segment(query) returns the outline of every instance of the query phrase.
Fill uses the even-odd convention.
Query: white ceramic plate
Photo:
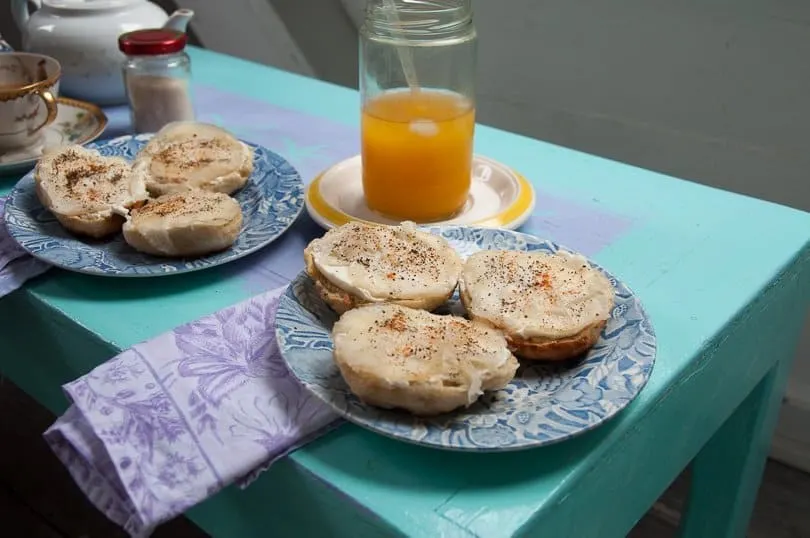
[[[464,209],[454,219],[430,224],[439,225],[473,225],[481,227],[515,229],[524,223],[534,209],[535,195],[531,183],[512,169],[490,158],[475,155],[473,165],[473,177],[469,199]],[[369,209],[363,196],[361,155],[357,155],[331,167],[314,179],[307,189],[306,206],[311,217],[322,226],[328,229],[354,221],[363,221],[384,224],[399,224],[399,222],[384,217]]]
[[[41,144],[33,147],[0,155],[0,176],[26,172],[34,167],[45,148],[66,144],[76,144],[83,145],[96,139],[104,130],[107,124],[107,117],[100,108],[93,104],[82,101],[62,97],[57,98],[58,112],[56,120],[44,129],[44,134]]]

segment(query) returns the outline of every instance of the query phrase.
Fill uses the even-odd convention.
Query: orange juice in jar
[[[475,113],[472,103],[462,95],[429,90],[410,91],[406,90],[382,94],[367,102],[362,113],[362,139],[363,185],[367,205],[385,215],[424,222],[449,218],[465,205],[470,187]]]
[[[450,218],[465,206],[470,188],[475,119],[474,82],[476,37],[469,0],[422,0],[415,2],[400,0],[370,0],[361,37],[362,151],[364,193],[367,205],[373,210],[395,219],[428,222]],[[395,15],[390,12],[391,5],[396,7]]]

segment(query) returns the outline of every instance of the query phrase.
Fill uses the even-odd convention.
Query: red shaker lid
[[[124,54],[133,56],[169,54],[179,52],[185,48],[187,41],[187,36],[185,33],[169,29],[144,29],[130,32],[120,35],[118,40],[119,48]]]

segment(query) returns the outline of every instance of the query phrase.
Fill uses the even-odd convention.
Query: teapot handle
[[[26,29],[29,17],[28,2],[30,1],[37,9],[41,9],[41,0],[12,0],[11,4],[12,16],[17,26],[21,33],[24,33]]]

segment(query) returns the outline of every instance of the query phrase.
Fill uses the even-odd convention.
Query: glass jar
[[[191,61],[185,50],[187,39],[186,33],[168,29],[146,29],[122,34],[119,38],[119,48],[127,57],[123,65],[123,77],[130,106],[133,129],[138,133],[156,132],[168,123],[175,121],[191,121],[196,119],[190,93]]]
[[[363,187],[367,206],[387,217],[418,222],[430,222],[450,218],[461,210],[467,202],[471,182],[475,117],[475,85],[477,50],[477,37],[470,0],[369,0],[364,23],[360,32],[360,72]]]

